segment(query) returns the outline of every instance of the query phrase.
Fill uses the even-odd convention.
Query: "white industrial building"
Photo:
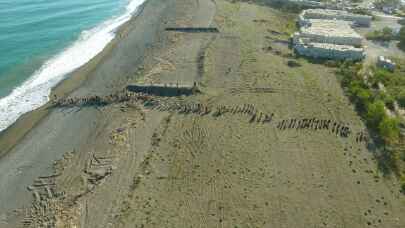
[[[325,7],[325,4],[319,0],[288,0],[291,2],[301,6],[310,7],[322,8]]]
[[[300,31],[297,35],[303,38],[309,38],[312,42],[323,43],[328,43],[333,44],[344,45],[361,46],[363,37],[356,32],[354,30],[350,25],[350,22],[335,20],[330,20],[310,19],[308,25],[300,27]]]
[[[301,55],[316,58],[322,58],[344,60],[344,59],[359,60],[364,59],[364,49],[360,47],[362,46],[363,37],[356,32],[352,27],[355,24],[361,23],[366,26],[366,20],[360,19],[364,16],[351,14],[344,11],[315,9],[313,9],[303,11],[299,18],[300,31],[293,34],[292,38],[294,47],[297,53]],[[356,21],[348,20],[351,18]]]
[[[305,25],[310,19],[314,19],[335,20],[348,21],[353,23],[353,25],[360,26],[366,26],[366,27],[370,26],[372,20],[372,16],[365,15],[353,14],[346,11],[341,10],[319,9],[307,9],[309,10],[305,10],[300,14],[299,19],[300,26],[301,25]]]
[[[346,45],[338,45],[325,43],[306,42],[300,39],[298,43],[297,41],[294,46],[295,50],[301,55],[314,58],[330,59],[343,60],[360,60],[364,58],[364,48],[356,48],[352,46]]]

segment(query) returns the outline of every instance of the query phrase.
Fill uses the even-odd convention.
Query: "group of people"
[[[227,113],[236,114],[241,114],[250,116],[250,123],[256,122],[259,123],[267,123],[271,122],[274,116],[274,113],[268,114],[264,113],[257,110],[254,106],[250,104],[246,104],[239,106],[230,106],[222,105],[212,108],[206,104],[198,103],[190,103],[184,104],[178,103],[170,104],[163,102],[157,102],[158,104],[152,108],[157,110],[162,111],[176,112],[180,114],[195,114],[203,116],[204,115],[210,114],[215,117],[218,117]]]
[[[368,137],[367,133],[365,133],[361,131],[362,132],[358,132],[356,135],[356,141],[357,143],[368,142],[369,137]]]
[[[350,128],[346,125],[342,123],[330,120],[323,120],[315,118],[309,119],[304,118],[302,119],[291,119],[283,120],[278,123],[277,128],[280,130],[293,129],[297,129],[297,130],[301,129],[320,130],[327,130],[332,132],[332,133],[345,138],[350,136],[351,132]]]
[[[124,90],[123,91],[105,96],[100,96],[96,95],[84,97],[80,97],[68,98],[58,99],[55,95],[52,101],[53,106],[59,107],[80,106],[103,106],[114,103],[118,103],[132,101],[145,101],[152,100],[152,97],[148,95],[139,93],[134,93]]]
[[[209,106],[205,104],[197,103],[190,103],[182,104],[180,103],[168,104],[161,102],[159,104],[154,107],[154,109],[161,111],[167,111],[176,112],[182,114],[189,114],[206,115],[212,112]]]
[[[253,105],[249,104],[245,104],[241,106],[227,106],[223,105],[219,106],[213,114],[213,116],[218,116],[222,115],[226,113],[237,114],[249,115],[250,117],[249,123],[250,122],[251,123],[255,122],[260,123],[269,123],[273,120],[274,113],[268,114],[262,112],[257,110]]]

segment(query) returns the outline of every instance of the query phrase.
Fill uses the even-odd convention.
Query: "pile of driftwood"
[[[298,130],[303,129],[307,129],[316,131],[319,130],[326,130],[341,137],[342,137],[346,138],[350,136],[351,132],[350,127],[349,127],[345,124],[335,121],[331,120],[319,119],[315,118],[311,118],[307,119],[308,118],[298,119],[291,119],[283,120],[278,123],[277,127],[279,130],[294,129]]]

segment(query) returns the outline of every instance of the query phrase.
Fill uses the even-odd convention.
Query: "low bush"
[[[405,108],[405,90],[402,90],[397,96],[397,98],[396,96],[399,106],[401,106],[403,108]]]
[[[405,51],[405,26],[402,26],[399,32],[398,37],[399,41],[400,41],[398,45],[398,47],[404,51]]]
[[[395,39],[397,37],[395,37],[392,29],[388,27],[386,27],[381,30],[376,30],[367,34],[366,33],[366,38],[369,40],[386,41],[390,41]]]
[[[388,144],[390,144],[398,142],[400,133],[399,124],[399,120],[396,118],[390,118],[385,115],[384,115],[378,126],[378,130],[380,134],[384,141]],[[395,158],[395,160],[399,160],[399,158]]]

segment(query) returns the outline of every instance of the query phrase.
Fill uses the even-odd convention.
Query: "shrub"
[[[395,101],[394,97],[384,92],[380,92],[377,96],[376,98],[381,100],[384,101],[385,105],[390,109],[393,110],[394,108],[394,103]]]
[[[366,33],[366,38],[369,40],[388,41],[390,41],[394,39],[395,37],[392,29],[388,27],[384,27],[382,30],[378,30],[371,32],[367,34]]]
[[[400,0],[377,0],[373,2],[376,7],[381,9],[384,6],[398,6],[400,4]]]
[[[405,51],[405,26],[402,26],[399,32],[398,37],[399,41],[400,41],[398,45],[398,47]]]
[[[376,80],[376,82],[380,82],[384,84],[386,84],[393,78],[394,74],[385,69],[379,68],[378,68],[374,70],[374,80]]]
[[[386,143],[393,143],[398,141],[400,132],[399,125],[399,120],[395,118],[389,118],[391,117],[384,116],[379,124],[378,129],[381,136]]]
[[[398,103],[401,107],[405,107],[405,90],[403,90],[397,95],[397,99]]]
[[[380,122],[386,117],[385,110],[384,102],[380,101],[382,100],[378,100],[374,102],[367,105],[367,109],[366,118],[369,126],[374,129],[378,129],[379,127]]]
[[[386,105],[389,109],[394,110],[395,107],[394,106],[395,101],[394,97],[390,95],[386,95],[384,98],[384,101]]]
[[[405,175],[403,175],[400,180],[401,184],[401,190],[404,195],[405,193]]]

